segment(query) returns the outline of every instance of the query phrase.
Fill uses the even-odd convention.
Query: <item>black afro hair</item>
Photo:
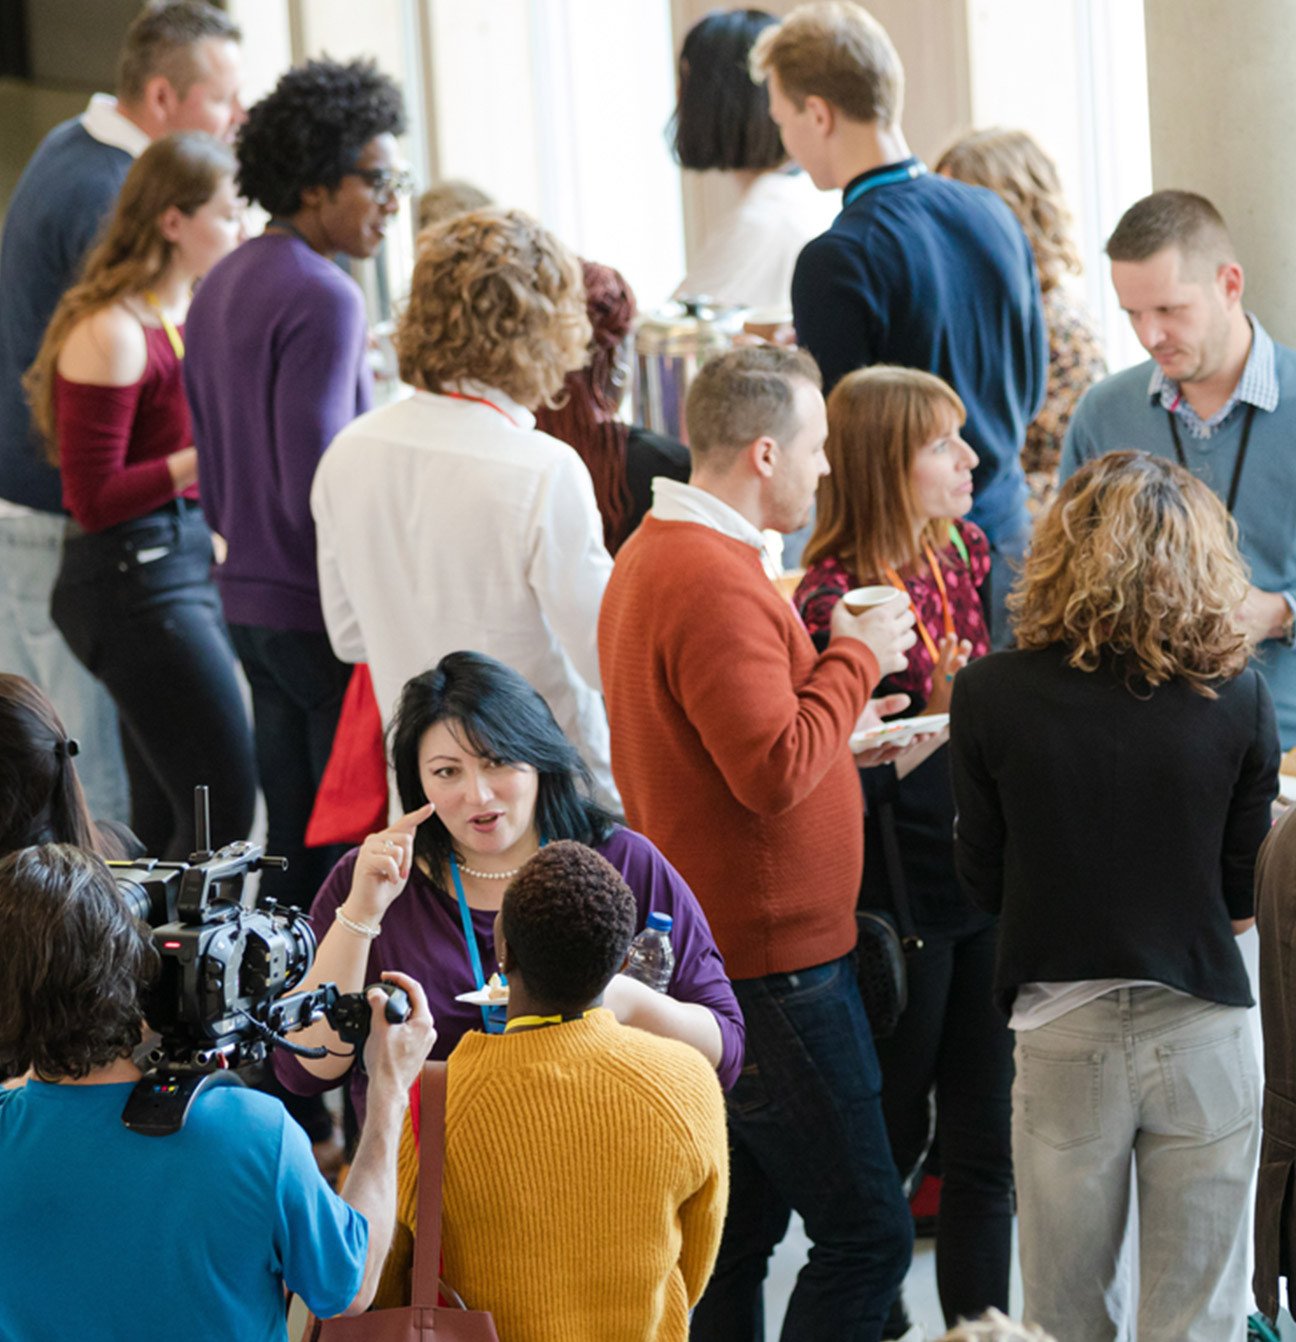
[[[239,191],[277,217],[291,216],[300,209],[302,191],[312,186],[336,187],[369,142],[382,133],[402,134],[406,124],[402,96],[394,82],[369,59],[342,63],[320,58],[286,72],[267,96],[252,107],[237,137]]]

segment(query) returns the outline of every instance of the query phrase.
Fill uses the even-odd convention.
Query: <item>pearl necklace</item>
[[[509,880],[517,876],[523,868],[519,867],[510,870],[494,872],[478,870],[460,861],[459,866],[461,872],[477,879],[490,880]]]

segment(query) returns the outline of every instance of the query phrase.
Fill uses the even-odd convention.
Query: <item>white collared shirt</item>
[[[708,491],[665,477],[653,477],[653,503],[650,515],[663,522],[690,522],[705,526],[751,546],[760,552],[765,571],[771,579],[777,578],[783,570],[779,560],[783,538],[776,533],[762,532],[740,513]]]
[[[95,93],[80,120],[81,127],[94,139],[106,145],[119,148],[137,159],[151,143],[150,137],[139,127],[120,112],[116,98],[109,94]]]

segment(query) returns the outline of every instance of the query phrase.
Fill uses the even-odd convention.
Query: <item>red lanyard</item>
[[[502,416],[514,427],[518,427],[516,421],[502,408],[485,398],[452,391],[445,391],[439,394],[455,399],[480,404],[486,406]]]
[[[941,599],[944,632],[946,637],[953,637],[956,632],[945,582],[938,562],[929,545],[924,543],[923,549]],[[935,664],[939,659],[939,651],[910,596],[910,608],[914,613],[917,630]],[[892,586],[908,595],[908,589],[894,568],[887,567],[884,572]]]

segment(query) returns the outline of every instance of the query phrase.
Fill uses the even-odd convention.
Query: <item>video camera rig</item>
[[[143,999],[145,1019],[161,1038],[123,1111],[123,1122],[134,1131],[160,1137],[180,1130],[196,1095],[216,1084],[244,1084],[236,1069],[264,1061],[269,1047],[278,1046],[305,1057],[324,1057],[329,1050],[299,1046],[284,1036],[325,1018],[361,1061],[372,1015],[364,993],[341,994],[334,983],[294,993],[313,965],[317,940],[303,911],[251,894],[246,877],[264,868],[286,869],[286,859],[267,856],[261,846],[240,840],[212,853],[207,787],[195,788],[196,850],[187,863],[146,859],[108,863],[133,914],[147,924],[162,967]],[[399,1023],[410,1014],[406,993],[390,984],[379,984],[388,994],[387,1019]]]

